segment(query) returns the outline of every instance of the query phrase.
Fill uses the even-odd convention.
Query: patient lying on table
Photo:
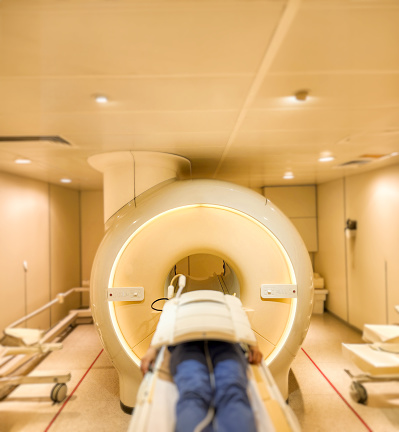
[[[217,430],[221,432],[256,431],[255,420],[247,394],[247,363],[258,364],[262,361],[262,354],[257,346],[250,346],[248,352],[248,360],[245,356],[240,344],[211,340],[184,342],[168,348],[171,353],[170,364],[170,369],[179,392],[179,399],[176,406],[176,432],[204,431],[209,432],[213,431],[212,422],[217,423]],[[156,348],[150,347],[141,361],[141,370],[144,375],[151,367],[158,353]]]

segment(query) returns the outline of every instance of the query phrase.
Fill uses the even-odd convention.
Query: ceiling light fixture
[[[31,162],[31,160],[26,158],[17,158],[14,162],[17,164],[30,164]]]
[[[293,173],[291,172],[286,172],[283,177],[285,179],[293,179],[294,177]]]
[[[334,157],[332,156],[323,156],[319,158],[318,161],[321,162],[329,162],[334,160]]]
[[[67,184],[72,182],[72,180],[68,178],[64,178],[60,179],[60,182],[63,183]]]
[[[294,94],[296,100],[302,102],[306,101],[309,95],[309,91],[307,90],[303,89],[298,91]]]
[[[96,95],[95,98],[96,102],[100,104],[104,104],[108,102],[108,98],[104,95]]]

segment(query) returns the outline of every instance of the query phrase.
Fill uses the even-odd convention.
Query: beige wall
[[[51,294],[51,299],[55,298],[57,293],[65,292],[74,287],[79,287],[81,284],[81,275],[80,264],[81,260],[80,247],[80,196],[79,192],[51,184],[49,188],[50,208],[50,258],[51,274],[50,278]],[[55,305],[51,310],[51,326],[56,323],[72,309],[79,307],[80,303],[80,294],[73,294],[65,299],[65,303]]]
[[[344,234],[345,222],[344,185],[344,180],[339,180],[317,186],[318,222],[319,251],[315,255],[315,271],[321,274],[325,280],[326,287],[329,291],[326,304],[326,308],[342,319],[348,321],[347,292],[345,254],[345,238]]]
[[[315,269],[325,277],[326,287],[330,291],[326,308],[360,329],[366,323],[390,323],[399,321],[393,307],[399,303],[399,268],[397,261],[399,253],[399,164],[385,168],[349,177],[343,180],[328,183],[318,186],[319,251],[315,257]],[[358,226],[356,237],[346,240],[344,233],[345,221],[349,219],[357,220]]]
[[[327,309],[360,329],[365,322],[381,323],[399,321],[393,307],[399,303],[399,267],[396,262],[399,252],[399,165],[389,167],[317,186],[317,220],[314,208],[314,187],[266,188],[265,194],[293,220],[303,220],[311,226],[318,225],[318,238],[314,228],[307,229],[304,237],[309,250],[317,250],[314,261],[316,271],[324,277],[329,294],[327,301]],[[0,172],[0,288],[3,300],[0,306],[0,329],[54,298],[57,293],[80,285],[82,280],[89,280],[93,260],[104,233],[103,214],[103,197],[101,191],[80,192]],[[52,307],[52,313],[45,313],[29,322],[29,326],[47,328],[56,321],[71,307],[75,307],[81,302],[88,306],[88,296],[77,295],[63,306]],[[345,222],[348,218],[358,220],[357,238],[347,241],[344,234]]]
[[[82,281],[87,282],[90,280],[91,269],[96,252],[104,235],[104,216],[103,191],[81,191],[81,244],[82,266]],[[82,299],[83,305],[89,305],[89,294],[84,294]]]
[[[291,221],[297,229],[301,236],[309,252],[316,252],[318,249],[317,228],[316,209],[316,187],[313,185],[305,186],[281,186],[265,187],[263,190],[263,195],[279,208]]]
[[[0,173],[0,281],[1,298],[0,307],[0,329],[35,309],[48,301],[50,290],[49,241],[49,209],[48,188],[47,184],[6,174]],[[41,318],[41,325],[49,325],[49,315],[48,313]],[[32,320],[32,325],[40,324],[36,320]],[[24,262],[27,266],[25,271]]]
[[[73,285],[80,285],[79,204],[79,192],[37,181],[2,173],[0,173],[0,288],[2,300],[0,304],[0,330],[26,314],[40,307],[54,298],[56,293],[68,290]],[[49,310],[27,323],[31,327],[46,329],[65,312],[65,307],[52,307],[51,316]],[[24,270],[24,261],[27,265]],[[74,305],[78,304],[75,298]]]

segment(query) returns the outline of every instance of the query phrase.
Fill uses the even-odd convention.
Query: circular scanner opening
[[[225,294],[236,295],[239,299],[240,295],[240,283],[234,271],[227,261],[215,255],[209,254],[193,254],[182,259],[173,266],[168,275],[165,282],[165,296],[167,296],[167,290],[171,280],[177,274],[182,274],[186,276],[186,286],[182,293],[199,290],[211,290],[220,291]]]

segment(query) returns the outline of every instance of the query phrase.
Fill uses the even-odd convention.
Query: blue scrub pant
[[[247,362],[239,345],[216,341],[182,343],[171,349],[171,371],[179,392],[179,399],[176,406],[176,432],[193,432],[195,428],[206,416],[211,405],[215,408],[215,416],[213,422],[202,431],[207,432],[256,432],[254,417],[247,394],[247,377],[246,372]],[[213,390],[205,353],[205,343],[207,345],[214,372],[215,384]]]

